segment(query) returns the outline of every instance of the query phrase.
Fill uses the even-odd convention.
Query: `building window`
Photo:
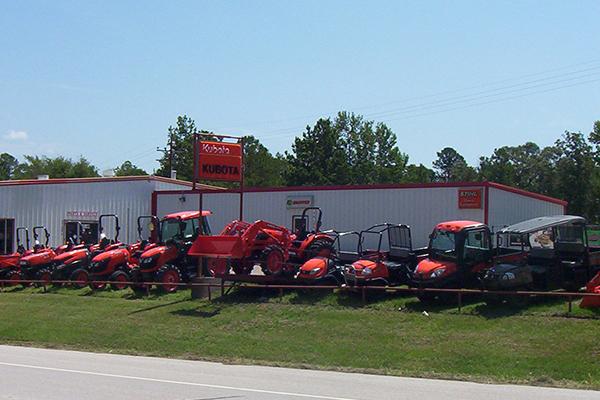
[[[0,254],[4,255],[13,253],[15,237],[14,232],[15,219],[0,219]]]

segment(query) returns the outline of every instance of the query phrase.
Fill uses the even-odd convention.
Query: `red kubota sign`
[[[241,144],[204,141],[199,142],[198,175],[199,179],[227,181],[241,181],[242,175],[242,163]]]
[[[458,205],[459,209],[480,209],[482,205],[482,189],[478,188],[479,189],[458,189]]]

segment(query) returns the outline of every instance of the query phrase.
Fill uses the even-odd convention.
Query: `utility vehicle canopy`
[[[199,217],[199,211],[181,211],[183,212],[178,212],[166,215],[163,219],[173,219],[180,218],[181,220],[185,220],[197,218]],[[203,210],[202,213],[203,218],[212,214],[212,212],[207,210]]]
[[[580,216],[564,215],[557,215],[555,216],[549,216],[539,217],[517,223],[501,229],[498,233],[501,234],[509,233],[518,234],[525,234],[532,233],[556,226],[571,224],[586,224],[586,219]]]
[[[480,222],[465,220],[458,220],[456,221],[448,221],[440,223],[436,225],[435,230],[440,230],[454,232],[458,232],[464,230],[462,229],[471,228],[482,227],[485,225]]]

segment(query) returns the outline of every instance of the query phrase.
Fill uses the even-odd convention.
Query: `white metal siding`
[[[492,187],[489,188],[490,201],[489,205],[488,224],[496,231],[504,226],[525,220],[541,216],[556,215],[560,215],[564,214],[564,207],[560,204],[555,203],[518,194]]]
[[[62,243],[64,235],[64,221],[77,219],[67,217],[67,211],[86,211],[97,212],[98,216],[102,214],[118,214],[121,226],[120,239],[125,242],[131,242],[137,239],[136,219],[140,215],[149,215],[151,211],[151,197],[153,192],[167,184],[172,189],[187,189],[187,186],[159,182],[152,180],[133,180],[131,181],[117,181],[74,183],[13,185],[0,186],[0,218],[15,218],[15,226],[24,226],[28,227],[32,236],[31,227],[38,225],[43,225],[47,227],[51,235],[50,244],[56,246]],[[111,220],[105,231],[112,237],[114,228]]]
[[[244,194],[244,219],[250,221],[261,219],[291,228],[293,215],[301,214],[302,209],[286,209],[286,199],[290,196],[314,196],[314,204],[323,209],[323,229],[334,228],[339,231],[361,230],[381,222],[403,223],[411,226],[415,246],[426,246],[428,236],[435,224],[446,220],[463,219],[484,221],[483,209],[458,209],[458,187],[438,187],[436,188],[404,188],[382,189],[293,191],[251,192]],[[203,195],[204,209],[212,210],[211,224],[214,232],[218,232],[227,223],[239,217],[239,195],[234,193],[211,193]],[[157,200],[157,211],[160,216],[176,211],[198,209],[198,196],[191,194],[159,194]]]

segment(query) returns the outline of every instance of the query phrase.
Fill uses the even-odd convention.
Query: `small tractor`
[[[52,280],[70,280],[75,287],[82,288],[88,285],[89,277],[89,268],[91,259],[103,252],[118,248],[123,245],[118,241],[118,236],[120,229],[118,216],[111,214],[104,214],[99,217],[98,223],[99,225],[100,238],[99,242],[95,244],[80,244],[71,250],[60,254],[55,257],[52,270]],[[115,236],[112,240],[108,238],[104,232],[107,219],[114,219],[115,223]]]
[[[204,237],[211,234],[208,219],[211,211],[202,211],[202,215],[197,211],[185,211],[166,215],[160,222],[160,232],[159,236],[161,243],[146,250],[139,257],[138,264],[133,266],[130,271],[131,281],[136,282],[131,288],[138,293],[145,293],[152,282],[161,282],[160,289],[164,292],[173,292],[177,290],[179,283],[188,281],[196,274],[197,260],[188,256],[188,251],[197,237]]]
[[[53,260],[56,255],[55,251],[50,247],[48,246],[50,235],[45,226],[37,226],[33,228],[34,244],[33,252],[20,258],[19,263],[20,267],[21,277],[24,280],[38,280],[43,282],[36,283],[38,286],[51,282],[51,271]],[[41,236],[37,233],[42,229],[45,237],[45,243],[41,244],[39,240]]]
[[[26,227],[19,227],[16,229],[17,249],[15,253],[0,256],[0,280],[6,280],[11,282],[3,284],[13,286],[17,284],[21,278],[20,267],[19,261],[22,257],[31,253],[29,249],[30,242],[29,239],[29,233]],[[25,240],[25,244],[24,246],[21,240],[21,232],[24,232]]]
[[[260,265],[263,275],[272,277],[293,276],[298,272],[300,266],[311,258],[318,256],[328,257],[334,250],[333,244],[334,240],[332,232],[321,232],[322,214],[321,209],[314,207],[303,209],[302,220],[307,222],[307,213],[311,211],[317,211],[317,219],[314,230],[310,231],[304,223],[294,235],[287,228],[261,220],[251,223],[243,221],[233,221],[224,228],[219,235],[211,236],[199,236],[190,250],[190,255],[207,258],[209,273],[214,276],[227,276],[232,270],[237,276],[251,275],[255,265]]]

